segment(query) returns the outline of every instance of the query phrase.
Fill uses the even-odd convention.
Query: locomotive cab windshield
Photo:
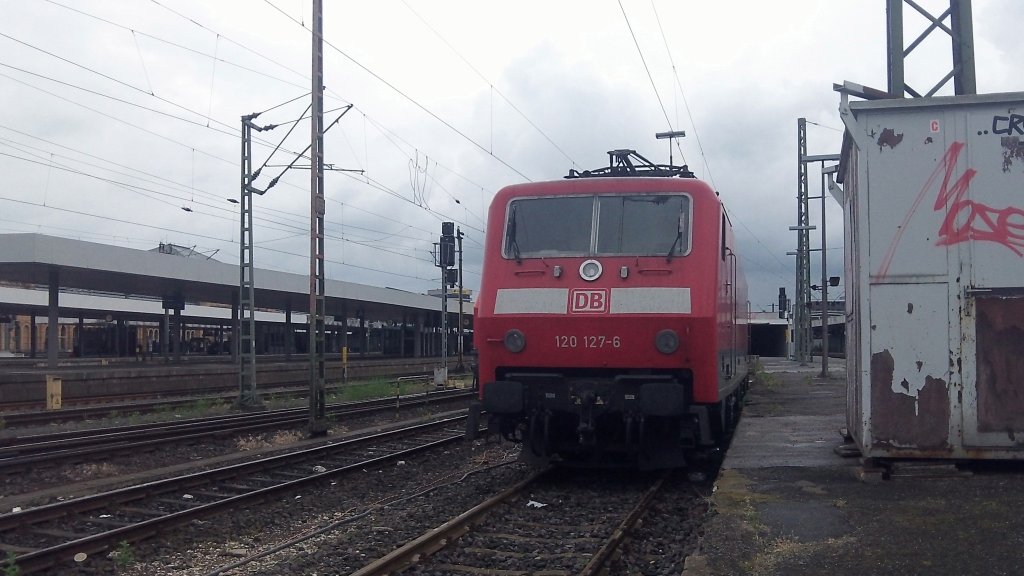
[[[690,196],[683,194],[654,194],[650,195],[603,195],[521,198],[513,200],[508,206],[503,253],[505,258],[519,260],[523,258],[601,256],[682,256],[689,252]]]

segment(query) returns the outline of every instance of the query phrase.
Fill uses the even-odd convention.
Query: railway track
[[[83,399],[70,399],[60,410],[46,410],[44,402],[5,403],[0,413],[4,428],[13,428],[61,422],[69,422],[108,417],[113,414],[141,414],[192,407],[201,404],[229,404],[238,398],[237,386],[232,391],[220,393],[215,390],[208,394],[197,395],[195,390],[166,390],[156,394],[109,396],[89,400]],[[303,398],[309,396],[308,380],[297,380],[290,383],[281,383],[271,388],[263,389],[260,394],[263,400],[289,398]],[[353,381],[348,384],[329,385],[325,390],[328,395],[340,393],[347,388],[355,388],[366,382]],[[410,379],[423,380],[425,387],[430,377],[422,374],[397,374],[383,379],[393,381]]]
[[[165,444],[195,441],[214,435],[238,434],[279,427],[304,425],[308,418],[308,408],[294,408],[255,413],[232,414],[170,422],[164,422],[74,431],[68,431],[0,438],[0,470],[9,474],[22,468],[47,463],[67,464],[95,459],[105,455],[150,450]],[[442,402],[458,402],[474,397],[474,392],[466,390],[452,390],[407,396],[399,399],[387,398],[331,405],[326,408],[329,417],[363,416],[405,408],[432,405]]]
[[[12,513],[0,515],[0,551],[6,552],[22,574],[54,567],[104,550],[122,542],[132,542],[149,537],[160,531],[187,524],[197,519],[239,507],[311,484],[339,477],[351,471],[409,457],[415,454],[464,439],[463,417],[450,418],[236,465],[161,480]]]
[[[447,521],[355,572],[351,576],[382,576],[401,572],[411,574],[500,574],[515,576],[543,573],[547,576],[594,576],[605,573],[617,550],[654,501],[666,480],[667,474],[640,482],[613,480],[613,486],[606,481],[550,480],[551,471],[543,471]]]

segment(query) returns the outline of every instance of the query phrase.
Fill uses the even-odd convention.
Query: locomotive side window
[[[505,232],[504,257],[512,259],[563,256],[625,255],[650,256],[680,256],[688,253],[690,240],[690,196],[676,195],[615,195],[527,198],[516,199],[509,203]]]
[[[721,243],[720,247],[721,255],[721,260],[725,262],[726,256],[726,217],[724,212],[722,216],[721,231]]]

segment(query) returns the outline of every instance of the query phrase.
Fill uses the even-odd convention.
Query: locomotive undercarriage
[[[611,375],[553,372],[509,372],[499,381],[489,383],[484,387],[483,407],[490,415],[489,428],[509,440],[523,443],[523,458],[537,463],[556,462],[578,466],[633,466],[643,469],[682,467],[716,449],[738,405],[735,400],[710,406],[694,404],[692,400],[692,374],[685,371],[676,373]]]

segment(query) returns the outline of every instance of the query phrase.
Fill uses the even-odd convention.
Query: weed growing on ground
[[[276,446],[292,444],[298,442],[304,438],[303,433],[293,430],[285,430],[274,432],[271,436],[269,441],[272,446]]]
[[[118,569],[125,568],[129,565],[135,562],[134,551],[131,546],[127,541],[122,540],[110,555]]]
[[[753,384],[763,386],[768,389],[772,389],[778,385],[778,380],[774,374],[766,372],[763,365],[758,358],[754,363],[752,374],[753,378]]]
[[[198,414],[203,414],[209,411],[213,404],[211,400],[207,398],[199,398],[195,400],[192,406],[192,410]]]
[[[16,563],[16,555],[13,551],[8,551],[4,563],[3,576],[18,576],[22,573]]]

